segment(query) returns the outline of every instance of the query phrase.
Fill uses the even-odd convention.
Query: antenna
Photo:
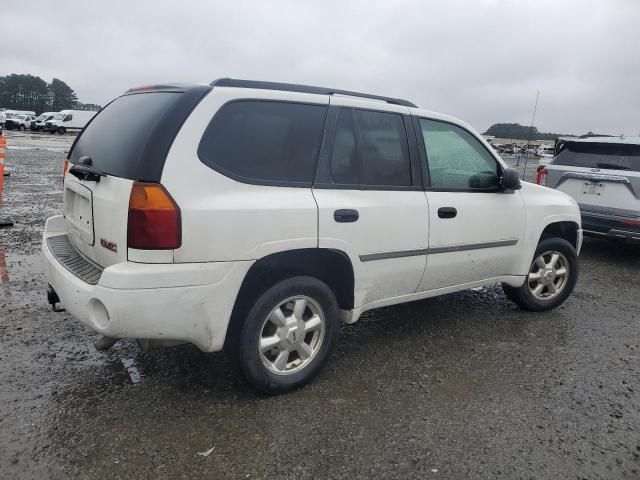
[[[527,148],[525,156],[525,160],[524,169],[522,175],[522,179],[524,182],[526,171],[529,155],[530,145],[532,138],[533,129],[534,125],[538,102],[540,92],[538,88],[535,102],[532,119],[529,131],[529,134],[527,142]]]

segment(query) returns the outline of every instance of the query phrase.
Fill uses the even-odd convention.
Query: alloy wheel
[[[300,295],[286,299],[273,309],[264,321],[261,331],[258,348],[263,365],[273,373],[281,375],[288,375],[299,371],[307,366],[317,354],[321,347],[325,336],[326,328],[325,316],[319,304],[314,300],[308,297]]]
[[[554,298],[562,292],[567,283],[569,276],[569,263],[565,255],[556,251],[548,251],[538,256],[532,264],[527,279],[528,284],[530,291],[535,298],[545,301]]]

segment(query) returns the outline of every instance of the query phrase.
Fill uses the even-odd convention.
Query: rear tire
[[[523,309],[531,311],[544,311],[553,309],[562,304],[571,294],[578,280],[579,268],[578,258],[574,247],[564,239],[552,237],[541,240],[536,250],[527,276],[522,286],[518,288],[503,284],[503,289],[507,297]]]
[[[64,127],[59,127],[57,131],[61,135],[66,133],[66,128]]]
[[[233,319],[226,350],[234,359],[245,378],[255,388],[267,394],[279,394],[302,387],[316,376],[326,363],[335,343],[339,330],[339,308],[334,292],[323,282],[313,277],[299,276],[281,281],[269,288],[257,298],[245,319]]]
[[[25,130],[25,126],[23,125],[19,125],[19,131],[23,131]]]

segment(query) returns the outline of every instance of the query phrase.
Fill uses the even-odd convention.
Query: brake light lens
[[[63,164],[63,180],[68,170],[69,162],[69,161],[70,160],[66,159]]]
[[[536,179],[536,184],[544,186],[546,186],[546,183],[548,172],[543,166],[542,168],[538,169]]]
[[[636,220],[632,220],[626,219],[619,222],[622,224],[628,226],[640,227],[640,221]]]
[[[179,208],[171,196],[161,184],[152,183],[134,182],[130,197],[128,217],[128,228],[127,235],[129,248],[153,250],[178,249],[181,245],[181,217]]]

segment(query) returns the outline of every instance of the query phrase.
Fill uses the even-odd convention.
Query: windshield
[[[36,121],[41,121],[46,119],[47,117],[48,116],[43,114],[41,115],[36,118]]]
[[[63,118],[64,114],[60,113],[56,114],[53,118],[53,120],[59,120]]]
[[[597,143],[577,142],[575,143],[569,142],[561,147],[560,151],[553,161],[553,165],[561,165],[587,168],[610,169],[640,171],[640,145],[624,144]]]
[[[16,115],[14,118],[18,120],[24,120],[25,118],[25,116],[23,115]]]

